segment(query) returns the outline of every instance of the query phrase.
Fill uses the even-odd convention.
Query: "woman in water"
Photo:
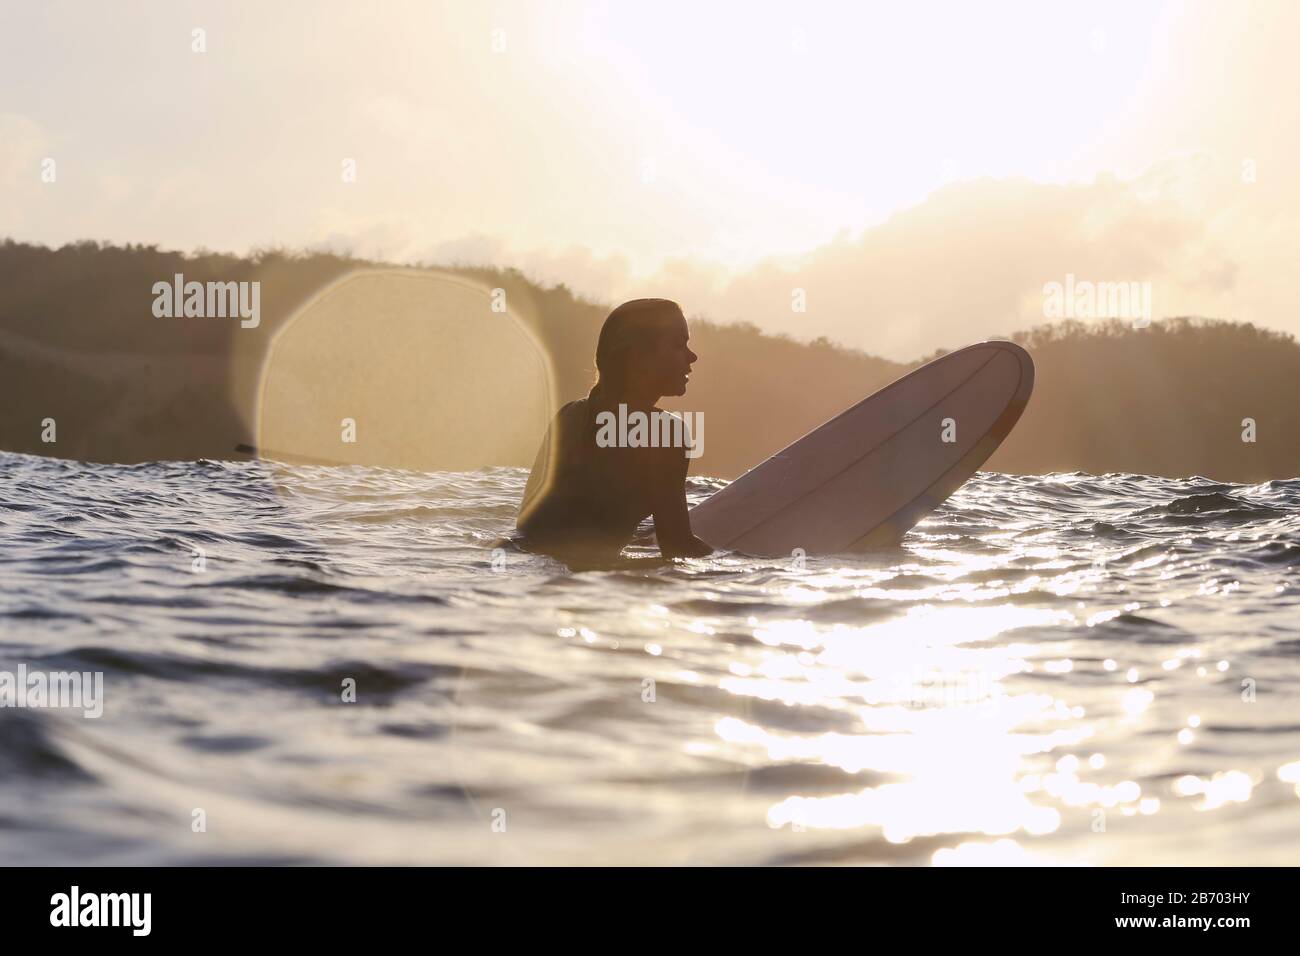
[[[599,379],[586,398],[571,402],[559,410],[544,439],[526,486],[517,521],[521,546],[571,560],[612,560],[631,540],[640,522],[652,514],[659,548],[665,558],[708,555],[712,549],[691,533],[685,494],[689,438],[670,447],[629,447],[633,442],[607,440],[612,430],[598,426],[598,415],[604,423],[619,419],[640,411],[654,424],[665,414],[655,406],[660,397],[684,395],[695,354],[690,350],[688,324],[678,304],[666,299],[636,299],[620,305],[607,317],[600,332],[595,358]]]

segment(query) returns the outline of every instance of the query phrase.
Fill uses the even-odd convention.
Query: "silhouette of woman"
[[[517,521],[520,546],[568,560],[614,559],[631,540],[640,522],[653,514],[656,540],[664,558],[710,554],[711,548],[691,533],[685,495],[685,479],[689,462],[685,447],[629,447],[630,442],[598,440],[597,418],[603,412],[643,412],[653,421],[665,414],[654,405],[661,397],[685,395],[691,366],[698,357],[689,349],[689,329],[681,308],[669,299],[632,299],[613,310],[601,328],[595,358],[599,378],[587,397],[561,407],[546,434],[526,486]]]

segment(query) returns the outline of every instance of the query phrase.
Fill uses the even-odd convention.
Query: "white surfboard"
[[[1034,367],[1028,352],[1011,342],[991,341],[958,350],[916,369],[813,430],[693,508],[690,513],[692,532],[713,547],[761,556],[787,556],[799,547],[807,554],[849,553],[893,545],[977,471],[1016,424],[1028,401],[1034,384]]]

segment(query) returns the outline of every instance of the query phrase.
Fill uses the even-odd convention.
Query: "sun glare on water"
[[[842,790],[779,793],[766,805],[765,822],[770,829],[809,833],[866,830],[895,845],[932,840],[934,865],[1048,865],[1087,862],[1091,856],[1030,851],[1035,837],[1103,833],[1106,813],[1123,818],[1153,817],[1175,802],[1207,811],[1250,799],[1252,780],[1239,772],[1187,777],[1162,790],[1129,778],[1107,759],[1108,734],[1151,725],[1159,687],[1149,667],[1124,667],[1105,655],[1079,651],[1078,636],[1140,609],[1136,602],[1098,608],[1070,599],[1050,608],[1007,600],[1025,589],[1023,576],[1009,584],[987,573],[997,562],[935,550],[922,576],[912,566],[827,568],[772,587],[786,608],[810,617],[748,618],[753,646],[719,681],[720,689],[740,699],[834,715],[835,731],[799,732],[799,721],[747,719],[748,711],[718,718],[712,727],[717,747],[756,767],[811,765],[837,769],[846,776]],[[828,593],[850,588],[862,598],[911,603],[876,622],[850,625],[818,613]],[[1195,714],[1166,746],[1187,746],[1203,723]],[[1166,662],[1197,659],[1199,647],[1161,650]],[[1055,582],[1030,573],[1031,586],[1056,594]],[[1078,571],[1063,563],[1043,571],[1063,579]],[[1160,680],[1183,671],[1159,665]]]

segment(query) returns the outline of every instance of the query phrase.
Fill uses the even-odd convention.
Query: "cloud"
[[[6,201],[0,204],[0,234],[21,234],[27,227],[34,209],[38,191],[43,185],[40,179],[42,160],[51,153],[51,137],[42,126],[27,116],[19,113],[0,113],[0,186],[5,194]]]
[[[483,263],[517,267],[538,279],[564,283],[577,292],[607,303],[650,293],[675,298],[692,314],[720,321],[749,321],[766,330],[809,339],[822,336],[899,361],[1046,322],[1044,284],[1065,281],[1067,275],[1093,282],[1151,282],[1155,316],[1193,313],[1233,317],[1251,312],[1252,296],[1268,294],[1258,282],[1243,290],[1242,260],[1247,258],[1252,232],[1246,192],[1221,189],[1212,215],[1205,202],[1224,171],[1200,156],[1164,164],[1131,181],[1105,175],[1089,183],[1045,184],[1022,179],[984,179],[946,185],[920,203],[853,237],[847,231],[800,256],[766,258],[738,271],[697,259],[669,259],[650,275],[630,274],[626,259],[575,246],[560,252],[514,250],[506,241],[478,234],[434,247],[434,261]],[[807,312],[793,312],[794,291],[804,290]]]
[[[836,240],[794,260],[768,260],[732,278],[708,305],[727,317],[743,317],[767,329],[829,338],[895,359],[911,358],[941,346],[953,346],[1045,322],[1043,286],[1071,275],[1095,282],[1152,282],[1157,311],[1169,312],[1200,304],[1220,306],[1234,275],[1234,262],[1207,233],[1206,223],[1163,195],[1144,199],[1133,184],[1103,176],[1090,184],[1044,185],[1021,179],[972,181],[950,185],[852,240]],[[807,313],[791,312],[793,289],[806,291]],[[1217,277],[1209,295],[1189,295],[1208,275]]]
[[[49,151],[50,137],[42,126],[27,116],[19,113],[0,113],[0,142],[4,142],[4,150],[0,152],[0,185],[11,187],[39,181],[39,162]]]

